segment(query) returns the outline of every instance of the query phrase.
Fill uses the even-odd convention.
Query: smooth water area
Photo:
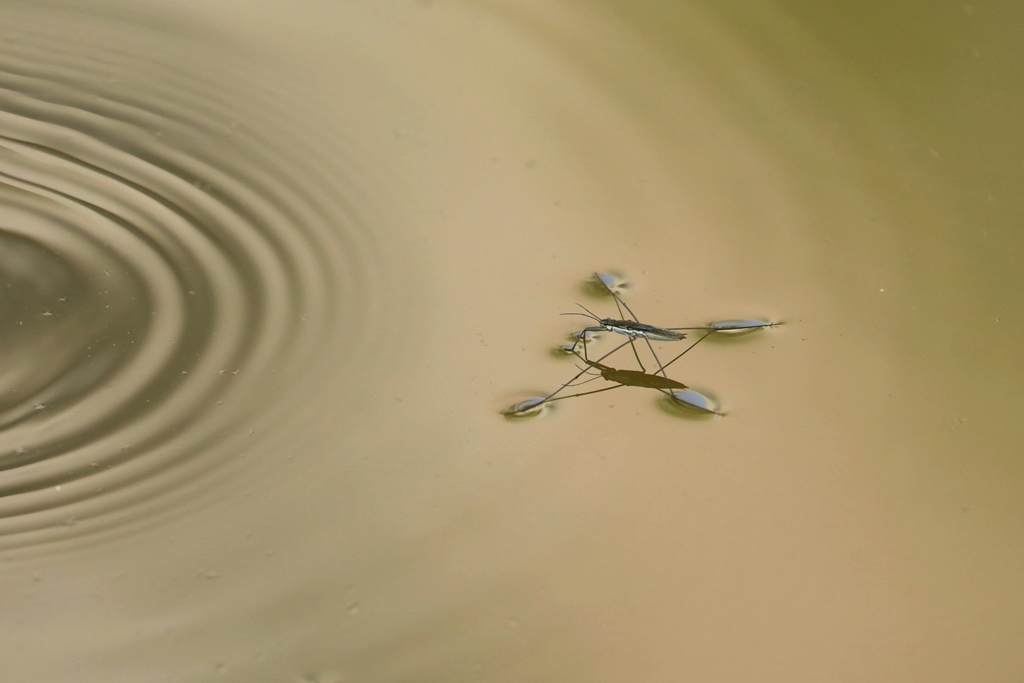
[[[26,682],[248,681],[338,683],[342,681],[1015,681],[1024,664],[1018,633],[1024,625],[1021,381],[1024,298],[1020,33],[1024,18],[1014,4],[855,3],[841,9],[797,0],[726,2],[232,2],[181,3],[116,0],[89,3],[11,2],[0,9],[0,617],[3,677]],[[619,320],[613,300],[595,288],[594,272],[608,277],[640,322],[663,329],[759,319],[784,325],[737,334],[715,333],[666,370],[678,399],[714,409],[689,412],[633,374],[634,385],[549,404],[534,417],[506,418],[509,404],[547,395],[579,371],[639,370],[628,346],[594,367],[560,350],[587,322],[576,305]],[[586,343],[590,361],[625,339],[601,332]],[[685,348],[669,340],[653,346],[663,360]]]

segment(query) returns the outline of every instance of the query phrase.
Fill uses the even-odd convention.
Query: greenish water
[[[0,378],[0,582],[5,598],[0,657],[20,681],[644,681],[1015,681],[1023,664],[1017,636],[1024,618],[1020,393],[1024,302],[1020,35],[1024,11],[1009,3],[827,6],[809,2],[618,2],[170,3],[118,1],[7,6],[0,53]],[[645,323],[667,327],[758,317],[785,325],[700,345],[668,370],[672,379],[714,398],[726,417],[680,419],[623,352],[613,358],[633,387],[564,401],[535,419],[506,420],[500,410],[528,396],[547,395],[575,372],[572,356],[555,352],[584,319],[560,316],[582,303],[601,317],[620,314],[587,283],[594,271],[623,277],[622,297]]]

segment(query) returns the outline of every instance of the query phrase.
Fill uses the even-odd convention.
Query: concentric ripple
[[[188,47],[105,19],[25,12],[8,22],[0,52],[0,533],[8,543],[38,542],[50,532],[91,519],[96,528],[105,514],[189,481],[241,447],[254,422],[287,409],[289,391],[308,370],[343,316],[361,321],[345,331],[354,347],[367,341],[373,323],[361,308],[371,302],[376,257],[359,218],[359,192],[326,152],[289,133],[288,117],[251,82],[215,83],[188,69],[175,68]],[[238,112],[261,117],[261,124],[243,122]],[[87,22],[89,42],[75,39]]]

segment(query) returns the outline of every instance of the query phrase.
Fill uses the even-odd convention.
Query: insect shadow
[[[584,328],[573,335],[573,343],[561,349],[575,356],[586,365],[575,375],[557,389],[544,397],[535,397],[508,407],[502,413],[509,417],[523,417],[538,414],[546,405],[556,401],[599,393],[629,386],[653,389],[664,394],[670,404],[710,414],[721,414],[710,399],[668,376],[666,369],[699,344],[713,334],[742,334],[782,324],[753,319],[718,322],[702,326],[676,327],[663,328],[640,322],[636,315],[609,285],[605,278],[594,272],[592,286],[601,289],[613,298],[620,318],[601,318],[585,307],[577,304],[584,311],[561,314],[586,317],[598,323]],[[624,336],[626,340],[593,362],[587,355],[587,349],[594,333],[607,332]],[[663,365],[651,342],[675,342],[687,339],[687,332],[704,332],[680,353]],[[640,370],[617,369],[601,362],[626,346],[630,346]],[[643,340],[657,367],[657,372],[648,373],[636,346],[637,340]],[[597,379],[604,379],[613,385],[594,390],[569,394],[562,392]],[[578,353],[581,346],[584,354]]]

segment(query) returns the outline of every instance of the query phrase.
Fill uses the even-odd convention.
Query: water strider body
[[[623,335],[633,339],[642,338],[654,341],[679,341],[686,338],[686,333],[660,328],[650,325],[630,320],[600,319],[593,317],[600,325],[583,328],[585,332],[607,331]]]

